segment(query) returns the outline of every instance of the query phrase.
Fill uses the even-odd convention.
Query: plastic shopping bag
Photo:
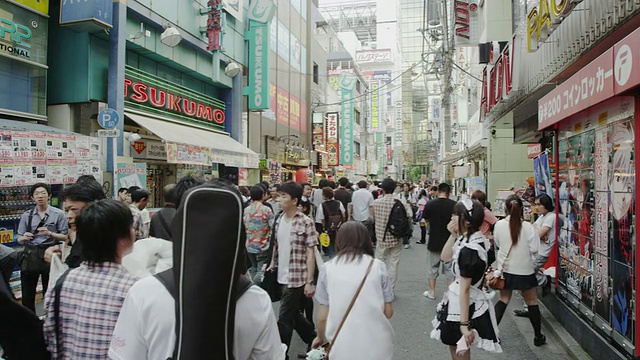
[[[50,272],[49,276],[48,289],[54,289],[57,281],[62,274],[69,269],[68,265],[62,262],[62,260],[59,256],[55,255],[51,257],[50,268]]]

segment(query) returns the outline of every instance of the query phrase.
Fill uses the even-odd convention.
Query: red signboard
[[[339,116],[337,112],[333,112],[331,113],[327,113],[326,122],[326,150],[328,153],[328,166],[337,166],[339,163]]]
[[[285,90],[270,82],[270,89],[271,109],[275,114],[278,123],[288,126],[293,129],[302,131],[306,131],[306,107],[305,103],[295,96],[290,94]]]
[[[222,6],[222,0],[208,0],[208,6],[209,8],[207,22],[207,37],[208,41],[207,48],[208,51],[214,50],[221,50],[221,42],[222,26],[221,22]]]
[[[510,50],[511,44],[505,47],[492,66],[487,66],[483,72],[483,84],[481,100],[482,116],[486,115],[490,110],[508,95],[512,88],[512,74],[513,70]]]
[[[538,129],[542,130],[568,117],[640,84],[640,28],[632,33],[579,71],[544,97],[538,103],[538,114],[539,122]]]

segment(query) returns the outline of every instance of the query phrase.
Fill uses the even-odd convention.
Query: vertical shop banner
[[[332,113],[327,113],[326,124],[326,150],[328,153],[328,166],[338,166],[339,162],[339,152],[340,154],[339,145],[341,140],[339,138],[339,114],[335,112],[330,112]]]
[[[281,166],[279,162],[273,161],[269,161],[269,169],[268,167],[269,173],[269,183],[273,185],[276,184],[280,184],[281,182]]]
[[[370,87],[371,85],[371,114],[370,131],[377,131],[379,128],[379,95],[378,91],[379,85],[378,81],[372,81]]]
[[[538,156],[534,157],[533,161],[535,190],[536,196],[538,196],[543,193],[545,193],[554,199],[553,191],[551,186],[550,177],[550,173],[548,157],[548,153],[545,151]]]
[[[378,160],[378,173],[380,173],[384,167],[385,163],[385,152],[383,148],[384,141],[383,140],[383,133],[381,132],[376,132],[375,135],[376,157]]]
[[[340,118],[342,119],[342,124],[340,134],[340,165],[349,165],[353,164],[353,112],[354,110],[353,97],[356,79],[352,74],[346,71],[342,71],[339,83],[341,98]]]
[[[324,146],[324,119],[322,113],[313,113],[312,126],[312,141],[314,148]]]
[[[248,104],[249,110],[263,110],[269,107],[269,40],[269,24],[256,22],[257,21],[249,20],[250,27],[247,36],[249,43],[249,63],[253,65],[248,67],[249,71],[248,77],[249,81],[248,90],[249,88]]]
[[[402,132],[403,128],[403,120],[402,105],[402,101],[398,100],[395,104],[395,120],[394,125],[395,123],[394,133],[395,135],[394,148],[397,149],[402,147],[403,140],[403,136]]]
[[[124,187],[128,188],[132,186],[138,186],[142,188],[146,188],[146,163],[117,163],[116,170],[116,188]]]
[[[479,33],[480,35],[479,25],[480,21],[479,16],[479,9],[478,2],[474,0],[454,0],[454,24],[455,46],[477,46],[479,42]]]
[[[595,159],[594,164],[595,176],[595,211],[594,248],[595,254],[594,281],[595,313],[604,319],[609,320],[609,227],[608,181],[609,167],[609,139],[608,128],[605,126],[598,128],[595,132]]]
[[[386,155],[387,165],[392,165],[392,137],[386,137],[386,143],[385,141],[386,149]]]

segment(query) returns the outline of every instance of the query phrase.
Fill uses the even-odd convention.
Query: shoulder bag
[[[321,351],[324,355],[323,359],[328,360],[331,349],[337,338],[340,332],[362,289],[371,270],[374,263],[375,258],[372,258],[369,264],[365,274],[358,287],[352,299],[341,320],[332,339],[329,342],[322,346],[324,349],[317,349],[314,351]]]
[[[495,277],[493,267],[489,266],[485,274],[485,279],[487,286],[495,290],[501,290],[505,288],[505,281],[503,275],[506,263],[509,257],[514,244],[512,243],[503,263],[501,267],[500,265],[501,275]]]

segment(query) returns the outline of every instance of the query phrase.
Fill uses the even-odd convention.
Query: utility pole
[[[447,0],[442,0],[443,12],[442,10],[443,24],[443,49],[442,53],[443,59],[444,74],[442,95],[443,117],[444,147],[445,153],[443,157],[451,151],[451,90],[451,79],[452,67],[451,62],[453,61],[451,56],[452,50],[452,42],[450,38],[449,22],[449,13],[447,4]]]

